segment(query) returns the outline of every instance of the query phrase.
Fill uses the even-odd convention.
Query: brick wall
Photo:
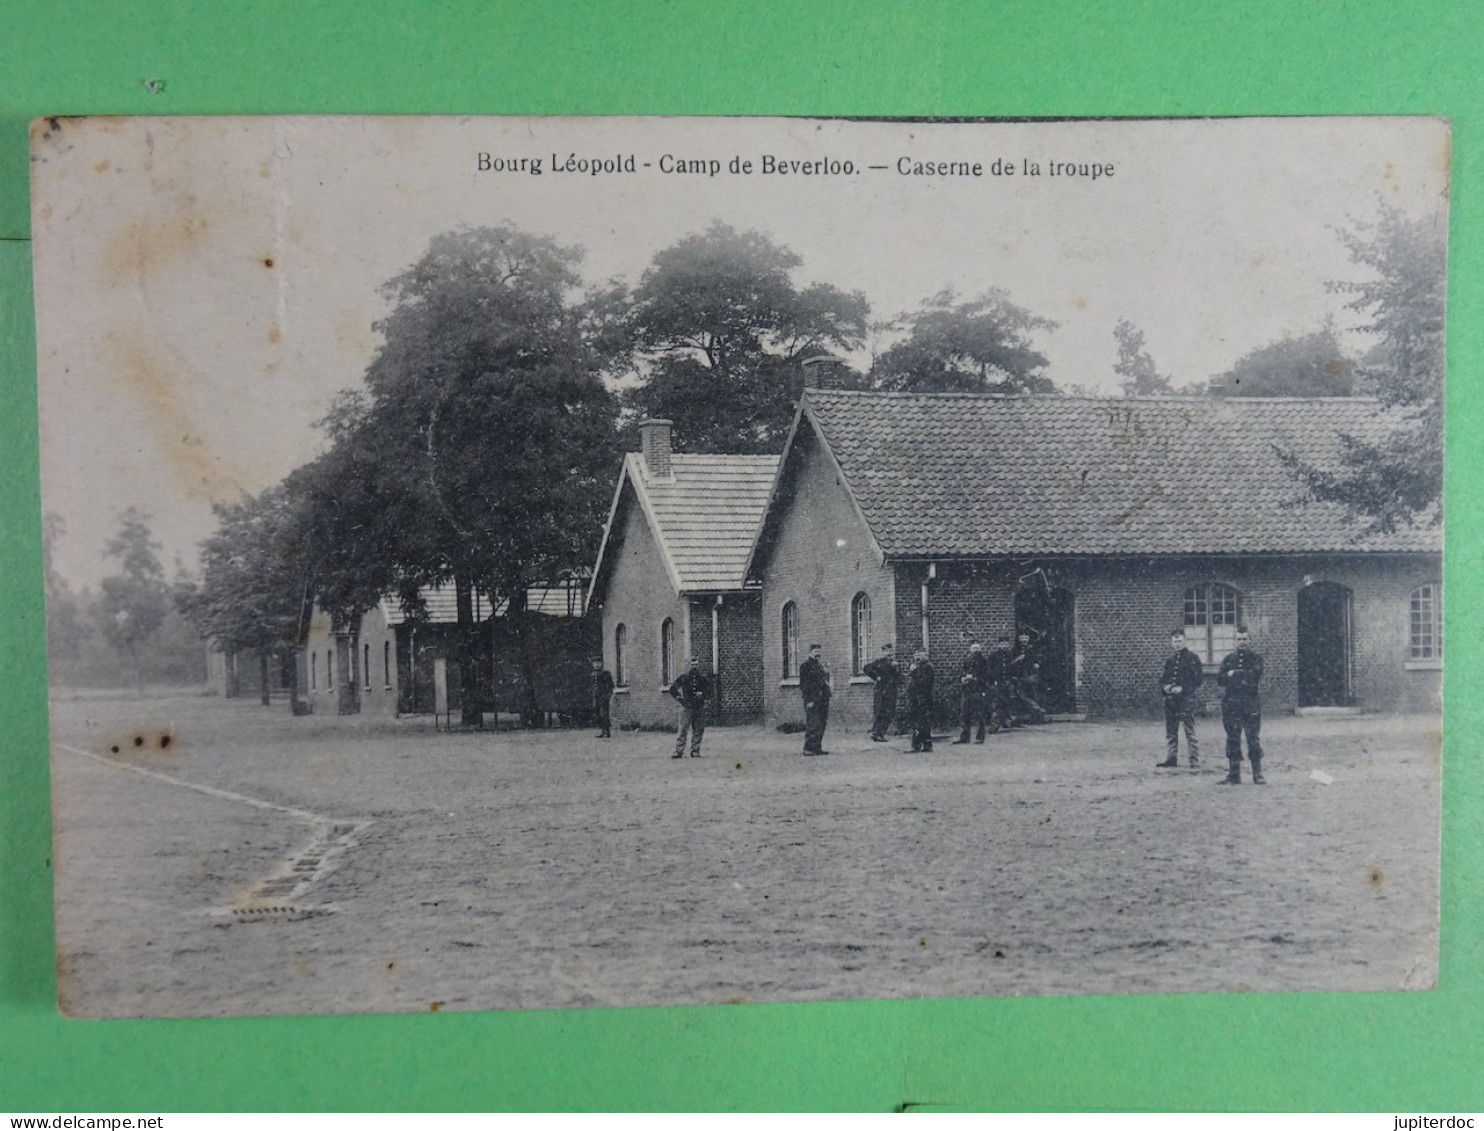
[[[1298,705],[1298,595],[1306,583],[1331,582],[1351,590],[1351,686],[1356,704],[1366,710],[1436,710],[1440,702],[1441,671],[1410,669],[1408,664],[1409,600],[1412,589],[1439,578],[1440,566],[1435,555],[1381,557],[1284,557],[1082,560],[1067,562],[1005,562],[967,565],[939,564],[937,577],[929,586],[930,652],[946,694],[940,707],[947,716],[957,707],[944,675],[956,672],[972,638],[990,642],[1000,633],[1014,631],[1014,598],[1021,577],[1040,566],[1049,584],[1074,593],[1076,710],[1104,716],[1156,714],[1161,709],[1156,680],[1169,648],[1169,630],[1183,623],[1184,590],[1202,581],[1232,585],[1241,595],[1241,616],[1252,632],[1254,648],[1264,656],[1263,702],[1267,711],[1290,711]],[[908,563],[899,567],[897,616],[899,639],[919,630],[919,587],[927,567]],[[1216,711],[1219,693],[1211,677],[1202,693],[1209,710]]]
[[[722,722],[729,724],[758,723],[763,717],[763,677],[762,664],[763,638],[760,595],[756,594],[727,595],[718,611],[720,672],[722,695]]]
[[[677,708],[661,684],[660,627],[666,616],[675,620],[677,673],[688,658],[686,647],[690,602],[677,596],[660,552],[631,487],[626,487],[615,526],[616,540],[611,541],[608,551],[613,557],[601,613],[605,666],[616,675],[615,630],[622,623],[627,632],[626,661],[627,689],[617,691],[613,699],[613,720],[616,725],[674,725]],[[707,638],[703,657],[709,656],[709,616],[705,627]]]
[[[761,604],[762,692],[765,718],[772,723],[795,722],[801,725],[805,714],[796,682],[784,680],[782,668],[782,608],[789,600],[798,604],[800,661],[813,641],[822,644],[824,663],[832,670],[834,691],[830,727],[869,728],[873,694],[869,679],[852,680],[852,601],[857,593],[865,593],[871,601],[872,623],[867,659],[879,653],[881,644],[895,636],[896,585],[892,569],[878,562],[869,532],[854,511],[848,493],[812,434],[800,432],[790,466],[792,503],[785,508],[766,568]],[[898,647],[910,647],[916,635],[905,641],[897,637]]]

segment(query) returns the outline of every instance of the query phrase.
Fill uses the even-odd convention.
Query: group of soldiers
[[[1030,633],[1022,631],[1015,642],[1003,635],[988,654],[978,641],[971,643],[959,677],[960,731],[953,744],[984,743],[986,734],[1046,720],[1040,689],[1042,659]],[[882,743],[897,720],[899,698],[905,689],[905,714],[913,752],[933,750],[932,715],[936,674],[926,652],[918,649],[904,673],[896,659],[893,643],[883,644],[881,655],[861,668],[874,684],[871,740]],[[1236,628],[1236,649],[1222,660],[1216,681],[1223,689],[1222,713],[1229,770],[1221,784],[1241,783],[1242,737],[1245,733],[1253,784],[1263,784],[1258,689],[1263,670],[1262,657],[1251,649],[1249,632],[1244,624]],[[1199,746],[1194,722],[1205,671],[1201,659],[1187,647],[1183,628],[1171,633],[1172,654],[1164,665],[1159,682],[1165,708],[1167,756],[1156,768],[1178,767],[1178,736],[1184,730],[1190,768],[1199,768]],[[689,756],[699,757],[712,685],[698,658],[692,658],[689,667],[667,689],[680,708],[674,759],[684,758],[689,736]],[[799,670],[799,686],[805,710],[804,756],[828,755],[823,747],[833,683],[819,644],[813,644]],[[592,679],[593,704],[601,738],[611,737],[610,701],[615,680],[595,656]]]

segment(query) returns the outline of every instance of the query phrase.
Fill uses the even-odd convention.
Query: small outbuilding
[[[641,421],[641,452],[627,454],[618,480],[593,575],[588,610],[601,620],[605,663],[616,679],[612,718],[617,725],[668,725],[675,721],[675,707],[665,691],[695,656],[713,675],[716,683],[715,722],[734,723],[760,721],[764,705],[762,624],[759,609],[760,586],[745,583],[744,572],[779,463],[777,456],[688,454],[673,451],[670,420]]]

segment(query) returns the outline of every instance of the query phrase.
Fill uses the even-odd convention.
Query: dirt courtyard
[[[906,997],[1194,991],[1424,989],[1435,981],[1439,876],[1439,731],[1436,717],[1265,718],[1266,786],[1217,787],[1225,767],[1218,719],[1200,720],[1205,769],[1154,770],[1163,753],[1163,723],[1053,724],[920,754],[832,728],[826,758],[800,758],[800,737],[758,727],[709,730],[702,759],[671,760],[672,736],[624,732],[605,742],[584,731],[435,734],[428,719],[290,718],[284,708],[200,697],[143,701],[71,700],[52,705],[58,972],[63,1008],[77,1016],[123,1017],[565,1007]]]

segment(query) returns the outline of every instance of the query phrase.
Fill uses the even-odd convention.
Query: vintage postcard
[[[200,1016],[1136,992],[1429,990],[1437,972],[1443,599],[1442,403],[1449,124],[1422,118],[914,122],[786,119],[294,118],[39,119],[31,137],[55,834],[57,972],[61,1009],[75,1017]]]

